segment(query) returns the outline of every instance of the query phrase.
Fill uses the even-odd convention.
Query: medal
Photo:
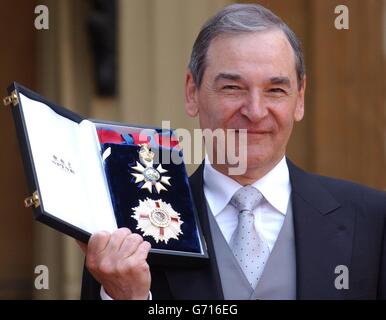
[[[138,224],[136,229],[140,229],[144,236],[150,236],[154,238],[156,242],[163,241],[167,244],[170,239],[174,239],[178,240],[179,235],[182,234],[181,227],[183,221],[179,218],[180,214],[175,211],[171,206],[171,205],[161,200],[153,200],[148,198],[143,201],[139,200],[139,206],[133,209],[134,213],[132,217],[137,220]]]
[[[135,183],[138,183],[144,181],[143,185],[140,187],[143,189],[148,189],[149,192],[152,192],[154,186],[157,192],[159,193],[163,190],[167,191],[167,188],[163,185],[171,185],[169,181],[171,177],[163,176],[162,174],[168,171],[163,169],[160,163],[157,168],[153,167],[154,152],[150,150],[147,144],[142,144],[139,153],[140,163],[137,161],[135,166],[131,168],[139,173],[130,173],[136,178]]]

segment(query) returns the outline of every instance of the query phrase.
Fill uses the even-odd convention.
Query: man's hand
[[[104,231],[93,234],[90,239],[87,248],[84,244],[80,245],[86,256],[86,265],[88,269],[97,281],[101,283],[105,290],[112,299],[127,299],[134,300],[147,299],[149,294],[151,279],[149,267],[146,260],[151,246],[148,242],[144,241],[140,235],[133,233],[127,228],[121,228],[111,234]]]

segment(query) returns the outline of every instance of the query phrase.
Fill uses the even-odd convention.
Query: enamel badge
[[[170,186],[170,177],[162,175],[168,171],[163,169],[160,163],[157,168],[153,167],[154,152],[150,150],[147,144],[142,144],[139,153],[140,163],[137,161],[135,166],[131,168],[138,172],[136,173],[130,173],[136,178],[135,183],[144,182],[140,189],[146,189],[150,192],[152,192],[154,186],[157,192],[159,193],[163,190],[168,190],[164,185]]]
[[[178,240],[179,235],[182,235],[181,226],[183,222],[180,218],[180,214],[175,211],[171,206],[171,205],[161,200],[154,200],[147,198],[145,201],[139,200],[139,207],[133,208],[134,214],[131,216],[138,221],[137,228],[141,230],[144,236],[150,236],[154,238],[156,242],[163,241],[167,244],[170,239],[174,239]]]

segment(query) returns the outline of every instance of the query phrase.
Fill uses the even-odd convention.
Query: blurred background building
[[[170,120],[173,128],[198,128],[198,123],[184,115],[183,102],[184,74],[193,42],[203,22],[216,11],[232,1],[220,0],[62,0],[0,0],[0,31],[2,42],[0,53],[0,90],[5,97],[7,87],[13,80],[84,116],[144,125],[161,126],[161,120]],[[386,189],[386,92],[385,88],[386,20],[386,0],[261,0],[260,3],[268,7],[285,20],[301,39],[305,51],[308,81],[305,118],[295,129],[288,152],[289,157],[304,169],[321,174],[347,179],[381,189]],[[0,299],[75,299],[79,297],[83,256],[75,241],[33,220],[31,210],[23,208],[23,200],[28,194],[10,109],[1,105],[0,118],[0,219]],[[47,265],[50,273],[49,290],[35,290],[34,285],[34,269],[36,265]],[[36,5],[46,5],[49,10],[49,30],[39,30],[34,27]],[[335,7],[342,4],[349,8],[349,30],[335,29]]]

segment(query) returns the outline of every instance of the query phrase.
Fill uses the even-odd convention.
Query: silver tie
[[[264,240],[260,238],[255,228],[253,211],[259,204],[263,197],[261,193],[255,188],[249,185],[239,189],[233,196],[230,202],[239,212],[238,217],[238,225],[230,241],[230,246],[252,288],[255,288],[262,273],[269,255],[269,250],[268,246]]]

